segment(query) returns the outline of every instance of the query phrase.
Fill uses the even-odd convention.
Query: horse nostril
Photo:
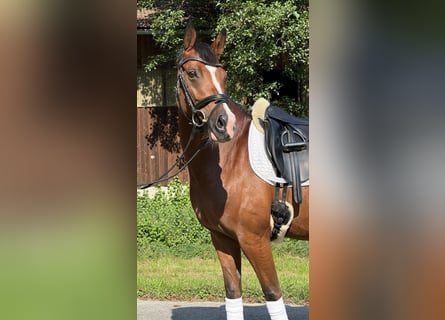
[[[219,115],[216,122],[216,129],[221,132],[225,131],[226,126],[227,122],[227,116],[223,115]]]

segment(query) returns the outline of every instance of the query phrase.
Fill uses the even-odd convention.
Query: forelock
[[[197,42],[193,47],[195,51],[197,51],[200,57],[207,62],[211,64],[215,64],[219,63],[218,58],[209,45],[205,43],[201,42]],[[179,64],[183,58],[184,50],[185,49],[181,49],[178,55],[176,63]]]
[[[216,55],[211,49],[210,45],[209,45],[206,43],[199,42],[195,44],[194,48],[199,54],[201,58],[205,60],[209,63],[211,64],[215,64],[219,62],[217,57]]]

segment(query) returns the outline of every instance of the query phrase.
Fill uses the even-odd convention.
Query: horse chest
[[[221,186],[208,186],[205,188],[201,185],[193,187],[191,183],[191,193],[190,193],[192,205],[199,221],[202,225],[211,230],[216,230],[221,231],[230,229],[230,221],[234,221],[233,211],[229,209],[232,203],[228,198],[227,191]]]

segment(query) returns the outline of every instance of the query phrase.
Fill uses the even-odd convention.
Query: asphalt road
[[[137,299],[137,320],[222,320],[226,320],[224,305],[222,302],[181,302],[159,301],[147,301]],[[244,316],[246,320],[270,320],[265,304],[244,304]],[[305,306],[286,305],[289,320],[309,320],[309,308]]]

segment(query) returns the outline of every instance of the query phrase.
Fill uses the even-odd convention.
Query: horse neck
[[[236,117],[237,129],[234,138],[230,141],[223,143],[209,143],[203,146],[199,154],[189,165],[189,172],[192,179],[196,178],[197,180],[208,179],[220,174],[221,170],[220,166],[230,161],[234,161],[237,159],[236,152],[247,153],[247,140],[249,125],[251,122],[251,117],[237,105],[233,105],[232,110]],[[179,116],[179,130],[183,151],[189,139],[192,133],[192,126],[187,118],[180,111]],[[186,160],[189,160],[194,154],[198,148],[202,146],[202,142],[206,139],[207,134],[207,128],[205,127],[203,132],[199,130],[196,133],[194,138],[188,149],[185,153]]]
[[[241,107],[235,104],[231,109],[234,114],[235,114],[237,127],[235,136],[231,141],[224,143],[219,144],[220,148],[220,154],[221,160],[226,160],[237,161],[241,152],[247,154],[247,146],[248,134],[251,121],[251,116],[241,109]]]
[[[236,123],[237,129],[234,138],[230,141],[219,145],[223,146],[228,145],[230,148],[241,143],[247,142],[248,132],[252,117],[238,105],[233,102],[229,102],[231,103],[231,110],[235,115],[236,119]]]

